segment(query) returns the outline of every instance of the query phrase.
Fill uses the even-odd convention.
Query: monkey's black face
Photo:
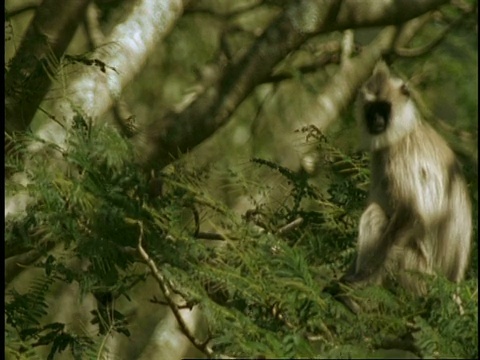
[[[366,122],[367,127],[370,134],[376,135],[380,134],[386,130],[390,118],[391,112],[391,105],[389,102],[381,101],[376,101],[374,102],[366,102],[364,109],[364,114]]]

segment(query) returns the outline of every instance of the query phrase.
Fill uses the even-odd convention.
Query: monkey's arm
[[[382,276],[381,270],[385,268],[385,265],[388,260],[394,245],[403,245],[405,241],[411,233],[413,224],[411,216],[407,215],[412,213],[411,209],[406,209],[400,205],[389,219],[379,204],[372,202],[362,215],[359,228],[358,245],[357,243],[358,251],[355,274],[345,276],[344,280],[348,282],[366,282]]]

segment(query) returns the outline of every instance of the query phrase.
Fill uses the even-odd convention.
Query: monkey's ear
[[[406,96],[410,96],[410,89],[407,83],[404,82],[401,86],[400,89],[401,93]]]

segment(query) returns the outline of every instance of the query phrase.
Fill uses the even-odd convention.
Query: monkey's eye
[[[389,102],[381,101],[377,101],[375,102],[369,102],[365,104],[364,112],[366,123],[368,130],[371,134],[379,134],[383,132],[386,128],[390,119],[391,109],[391,105]]]
[[[400,88],[401,95],[402,94],[406,96],[409,96],[410,95],[410,91],[408,85],[405,83],[403,83]]]

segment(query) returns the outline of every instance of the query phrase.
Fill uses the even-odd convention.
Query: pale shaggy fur
[[[354,282],[372,282],[380,284],[390,275],[395,276],[403,286],[419,293],[426,292],[425,285],[413,272],[428,273],[439,272],[456,283],[464,278],[471,250],[472,214],[466,184],[454,154],[444,139],[439,136],[431,126],[422,122],[408,93],[405,89],[401,80],[391,77],[385,64],[379,64],[372,77],[365,85],[360,96],[357,116],[363,131],[364,143],[371,151],[371,184],[368,205],[360,220],[358,242],[358,251],[355,274],[349,278]],[[361,107],[368,102],[385,101],[391,104],[390,118],[385,131],[377,135],[369,135]]]

